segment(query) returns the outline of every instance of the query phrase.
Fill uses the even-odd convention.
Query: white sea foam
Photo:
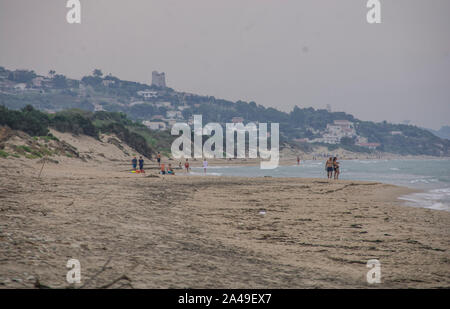
[[[208,168],[215,169],[225,169],[232,168],[235,166],[225,166],[219,165],[221,166],[215,166],[209,165]],[[202,165],[201,167],[191,167],[191,169],[203,169]]]
[[[422,207],[432,209],[450,211],[450,188],[441,188],[439,189],[435,189],[422,193],[415,193],[400,197],[398,198],[405,201],[410,205],[418,207]]]
[[[206,175],[202,172],[195,172],[191,171],[188,175],[195,176],[203,176]],[[207,171],[206,176],[219,176],[223,175],[220,173],[208,172]]]

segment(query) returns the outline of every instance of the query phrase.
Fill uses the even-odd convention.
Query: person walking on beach
[[[301,157],[297,156],[297,165],[300,165],[300,158]]]
[[[185,172],[188,173],[189,173],[189,164],[188,159],[186,159],[185,164]]]
[[[136,171],[137,163],[137,159],[135,156],[132,160],[132,166],[134,171]]]
[[[203,161],[204,174],[206,175],[206,171],[208,166],[208,163],[205,157]]]
[[[159,151],[157,154],[157,161],[159,166],[161,166],[161,155]]]
[[[337,161],[337,157],[334,157],[333,159],[334,175],[334,179],[339,179],[340,170],[339,169],[339,162]]]
[[[333,159],[334,158],[330,157],[329,158],[326,162],[325,169],[327,172],[328,179],[332,179],[333,175],[333,170],[334,166],[333,163]]]
[[[144,171],[143,166],[144,168],[144,161],[142,157],[143,156],[140,156],[139,161],[139,168],[141,173],[145,172]]]

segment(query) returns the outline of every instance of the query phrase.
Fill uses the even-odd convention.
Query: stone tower
[[[157,71],[153,71],[152,74],[152,85],[163,88],[166,88],[165,75],[165,73],[164,72],[158,73]]]

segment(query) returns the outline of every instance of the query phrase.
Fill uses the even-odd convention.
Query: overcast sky
[[[368,24],[366,20],[366,0],[122,0],[82,0],[81,24],[68,24],[66,20],[66,0],[0,0],[0,65],[10,69],[32,69],[43,75],[51,69],[72,78],[79,78],[90,73],[95,67],[123,79],[151,83],[151,71],[165,71],[168,85],[176,90],[208,95],[235,101],[240,99],[289,111],[295,106],[321,108],[330,103],[333,110],[348,112],[363,120],[399,122],[410,119],[413,124],[434,128],[450,124],[450,0],[382,0],[382,24]]]

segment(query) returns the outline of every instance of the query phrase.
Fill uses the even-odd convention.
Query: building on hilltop
[[[356,136],[356,131],[355,131],[353,123],[346,120],[336,120],[335,119],[334,124],[328,124],[327,126],[327,130],[330,135],[331,136],[336,137],[340,140],[343,137],[349,137],[351,138]]]
[[[151,120],[163,120],[164,118],[164,116],[162,115],[155,115],[151,117]]]
[[[157,71],[153,71],[152,74],[152,86],[156,86],[162,88],[166,88],[165,74],[164,72],[158,73]]]
[[[149,121],[145,120],[147,121],[143,121],[142,124],[146,126],[148,128],[152,130],[166,130],[166,126],[167,127],[165,122],[159,121],[160,122]]]
[[[182,111],[178,111],[170,110],[166,112],[166,117],[169,119],[183,119],[183,116],[181,112]]]
[[[143,91],[138,91],[137,94],[139,96],[144,97],[144,99],[148,99],[155,98],[158,96],[158,92],[154,91],[150,91],[147,90]]]
[[[375,150],[376,148],[381,146],[381,144],[379,143],[356,143],[355,145],[362,147],[363,147],[367,148],[371,150]]]
[[[390,134],[393,135],[403,135],[402,131],[391,131]]]
[[[339,144],[342,138],[346,137],[351,138],[357,137],[356,131],[353,123],[347,120],[335,120],[333,124],[327,124],[326,130],[323,133],[321,138],[316,138],[308,142],[318,142],[330,144]]]
[[[243,123],[244,119],[241,117],[233,117],[232,120],[233,123]]]

